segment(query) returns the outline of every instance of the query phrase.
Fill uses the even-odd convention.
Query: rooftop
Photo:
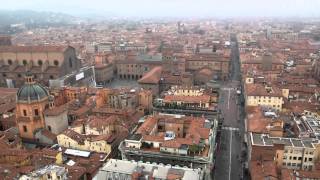
[[[98,173],[96,176],[97,179],[105,179],[107,176],[106,172],[112,172],[121,174],[130,175],[137,177],[144,177],[147,175],[152,176],[152,178],[157,179],[175,179],[190,180],[201,179],[202,172],[200,170],[196,169],[185,168],[168,165],[167,166],[140,162],[133,162],[124,160],[110,159]]]
[[[0,46],[0,52],[63,52],[70,46]]]
[[[154,84],[155,84],[159,83],[162,71],[162,67],[158,66],[159,67],[154,67],[151,71],[147,72],[142,78],[138,80],[139,83]]]
[[[269,91],[264,85],[260,84],[246,84],[245,87],[246,91],[246,95],[249,96],[263,96],[278,97],[282,97],[282,94],[280,89],[276,87],[271,87]]]
[[[252,145],[259,146],[272,146],[275,144],[284,144],[285,146],[294,147],[311,148],[315,148],[315,145],[320,143],[319,142],[319,141],[314,139],[308,138],[304,139],[292,138],[274,137],[270,137],[269,135],[265,134],[250,133],[250,136]]]

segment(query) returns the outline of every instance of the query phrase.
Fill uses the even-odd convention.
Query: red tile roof
[[[64,52],[69,46],[0,46],[0,52]]]
[[[267,179],[272,180],[278,180],[278,176],[276,166],[274,162],[272,161],[250,161],[250,169],[251,179],[258,180],[263,180]]]
[[[246,84],[245,87],[246,91],[246,95],[249,96],[263,96],[278,97],[282,97],[282,93],[280,89],[276,87],[272,87],[272,91],[270,92],[267,91],[264,85],[260,84]]]
[[[158,66],[156,67],[155,67],[150,71],[145,74],[142,78],[138,80],[139,83],[148,84],[155,84],[159,83],[162,71],[162,67]]]

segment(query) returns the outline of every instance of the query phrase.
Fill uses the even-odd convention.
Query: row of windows
[[[145,70],[143,71],[148,71],[148,67],[142,67],[142,65],[139,65],[139,68],[143,68]],[[131,68],[133,68],[135,66],[135,68],[138,68],[138,65],[132,65],[131,64]],[[119,67],[119,72],[121,72],[121,69],[125,67],[121,67],[120,69]],[[127,65],[127,68],[130,68],[130,65]],[[126,70],[129,71],[129,69]]]
[[[295,156],[291,157],[293,156],[289,156],[289,160],[301,160],[303,158],[301,157],[297,157]],[[286,155],[285,157],[284,155],[283,159],[287,159]]]
[[[42,60],[38,60],[37,62],[39,66],[42,66],[43,65],[43,61]],[[54,62],[53,62],[55,66],[59,66],[59,61],[58,60],[54,60]],[[12,63],[14,62],[10,59],[8,59],[7,63],[10,65],[14,64]],[[27,60],[23,60],[22,62],[24,66],[25,64],[25,67],[28,63],[28,61]]]
[[[137,79],[142,78],[142,75],[133,75],[127,74],[129,75],[123,74],[125,75],[120,74],[119,77],[121,79],[128,79],[126,78],[131,79],[129,78],[133,79]]]
[[[283,152],[288,153],[301,153],[301,151],[299,150],[294,150],[290,149],[292,150],[286,150]],[[310,152],[306,151],[305,150],[305,154],[308,154],[313,155],[313,151],[308,151]]]
[[[256,98],[261,99],[273,99],[271,98],[275,99],[279,99],[280,101],[281,97],[277,97],[263,96],[253,96],[254,99],[258,99]]]
[[[290,163],[292,162],[285,163],[284,161],[283,166],[296,167],[301,168],[301,163]],[[311,165],[307,166],[304,166],[304,169],[308,169],[311,170],[313,166]]]
[[[17,76],[19,78],[23,77],[22,74],[18,73]],[[6,73],[2,73],[3,78],[4,77],[7,77],[7,74]],[[50,79],[54,79],[55,77],[52,75],[49,76]],[[37,76],[35,73],[33,76],[36,80]]]
[[[280,105],[272,105],[273,108],[280,108]],[[257,104],[258,106],[262,105],[262,106],[266,104],[261,104],[259,103]]]
[[[288,160],[289,159],[290,160],[302,160],[302,157],[293,156],[289,156]],[[313,159],[314,158],[309,158],[305,157],[304,160],[304,162],[308,162],[307,161],[311,162]],[[285,156],[284,155],[283,159],[287,159],[288,158]]]
[[[102,151],[102,149],[101,147],[95,148],[95,146],[91,146],[90,149],[95,150],[97,150],[100,151],[98,150]],[[71,147],[69,148],[73,147],[73,145],[72,147],[70,142],[66,142],[65,140],[65,143],[64,143],[66,147]],[[91,144],[96,144],[98,146],[102,146],[102,144],[100,143],[93,143]],[[105,148],[103,148],[104,152],[105,150]],[[65,138],[63,139],[67,139],[69,138]]]
[[[39,110],[38,109],[34,109],[34,116],[39,116]],[[28,114],[26,109],[23,109],[23,116],[26,116],[24,117],[28,116]]]

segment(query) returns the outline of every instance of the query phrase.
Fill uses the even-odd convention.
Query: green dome
[[[20,101],[37,101],[49,96],[48,92],[45,88],[40,85],[35,83],[36,84],[26,84],[19,89],[17,93],[17,100]]]

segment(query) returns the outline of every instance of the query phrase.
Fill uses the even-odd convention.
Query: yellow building
[[[171,88],[171,90],[174,95],[181,96],[198,96],[203,95],[203,93],[204,89],[200,89],[199,87],[193,86],[189,87],[179,86],[175,86]]]
[[[283,98],[287,96],[288,92],[285,90],[280,90],[279,88],[260,84],[247,83],[246,85],[245,83],[245,90],[246,106],[263,106],[267,107],[281,111],[282,110],[282,106],[284,102]],[[246,82],[251,82],[248,80],[246,80]]]
[[[214,107],[214,101],[215,103],[217,97],[216,94],[210,92],[206,92],[204,91],[206,90],[196,86],[172,86],[170,90],[169,90],[161,101],[161,105],[164,106],[175,108],[184,108],[189,109],[187,108],[207,109],[213,109]]]
[[[122,125],[118,116],[110,116],[106,117],[94,116],[90,116],[87,118],[78,120],[73,123],[72,127],[57,136],[58,144],[63,147],[87,151],[92,151],[100,153],[104,153],[109,154],[113,149],[117,148],[118,144],[122,139],[122,135],[128,131]]]
[[[57,139],[59,146],[63,146],[62,147],[74,149],[86,151],[90,151],[109,154],[111,152],[112,148],[112,141],[115,138],[110,135],[99,135],[95,136],[85,135],[80,134],[70,129],[67,129],[67,130],[57,136]]]

